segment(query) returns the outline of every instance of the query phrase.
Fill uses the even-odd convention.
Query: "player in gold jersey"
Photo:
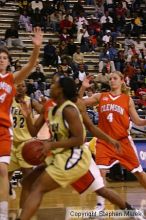
[[[95,164],[91,158],[91,154],[84,144],[85,138],[85,131],[81,116],[77,107],[72,101],[76,101],[77,95],[75,84],[73,80],[67,77],[62,78],[58,78],[54,83],[51,88],[51,96],[56,104],[49,112],[48,114],[53,141],[49,142],[44,140],[44,145],[42,148],[42,157],[46,157],[49,151],[51,150],[52,156],[47,157],[45,163],[34,170],[33,171],[24,182],[24,186],[30,191],[29,195],[25,202],[20,218],[22,220],[29,220],[33,215],[38,208],[45,193],[53,190],[61,186],[65,187],[68,185],[72,184],[78,192],[82,192],[76,186],[80,186],[79,182],[86,179],[86,181],[83,181],[81,185],[83,187],[82,190],[87,190],[85,189],[90,188],[119,206],[120,208],[125,209],[125,208],[132,209],[131,206],[124,201],[115,193],[110,190],[106,189],[104,186],[103,180],[99,172],[97,177],[97,173]],[[36,122],[34,127],[30,124],[30,128],[32,126],[32,130],[39,130],[44,122],[44,117],[42,113]],[[26,119],[30,122],[29,113],[30,112],[26,112]],[[74,183],[78,183],[75,186]]]
[[[16,96],[13,101],[12,107],[13,127],[13,147],[11,153],[11,158],[10,163],[8,168],[9,174],[9,179],[10,179],[14,171],[19,170],[21,170],[23,174],[23,176],[26,176],[32,169],[32,165],[29,164],[25,162],[22,156],[21,152],[25,142],[31,139],[32,139],[32,137],[27,127],[27,123],[22,113],[21,108],[20,102],[23,100],[24,100],[31,110],[31,112],[33,112],[32,110],[33,109],[37,111],[37,112],[40,111],[40,110],[42,106],[34,100],[32,102],[31,99],[26,94],[26,87],[25,82],[21,82],[23,83],[17,85],[16,90]],[[20,199],[20,208],[21,206],[25,191],[23,189],[22,192]],[[32,119],[33,121],[33,113],[31,114]]]

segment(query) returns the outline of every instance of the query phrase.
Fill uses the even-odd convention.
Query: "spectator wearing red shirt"
[[[69,19],[68,15],[67,14],[63,20],[62,19],[60,23],[60,27],[61,31],[65,28],[65,29],[70,30],[72,28],[73,24]]]

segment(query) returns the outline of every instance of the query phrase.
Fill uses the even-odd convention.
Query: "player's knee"
[[[143,182],[145,186],[146,180],[146,173],[144,172],[137,172],[133,174],[138,178],[136,179],[140,180],[138,181],[143,184]]]

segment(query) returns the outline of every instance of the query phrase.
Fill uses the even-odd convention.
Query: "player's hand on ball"
[[[51,142],[45,140],[44,142],[43,140],[43,146],[41,150],[41,157],[40,155],[41,160],[44,160],[48,155],[51,149]]]

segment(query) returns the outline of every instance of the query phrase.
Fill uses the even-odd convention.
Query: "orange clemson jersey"
[[[128,136],[129,132],[130,125],[129,106],[130,97],[129,96],[125,94],[121,94],[117,96],[113,96],[110,92],[104,92],[106,93],[102,93],[99,102],[99,109],[98,107],[99,115],[99,128],[101,128],[105,133],[118,140]]]
[[[14,78],[12,73],[7,73],[4,75],[0,74],[0,126],[9,127],[11,126],[11,107],[14,95],[15,95],[16,91],[15,87],[14,86]]]

